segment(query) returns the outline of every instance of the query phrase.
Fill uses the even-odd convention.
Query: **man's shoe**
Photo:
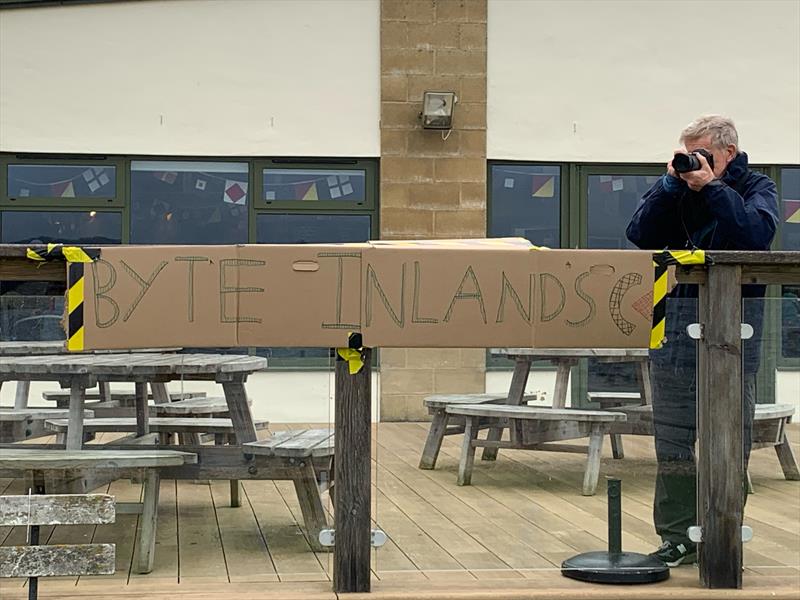
[[[689,542],[685,544],[666,541],[655,551],[649,555],[663,561],[668,567],[676,567],[681,564],[689,564],[697,562],[697,549],[695,544]]]

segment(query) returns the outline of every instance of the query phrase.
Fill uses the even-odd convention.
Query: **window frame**
[[[27,208],[40,207],[51,210],[61,210],[62,202],[64,208],[70,207],[96,209],[107,208],[122,208],[126,205],[125,199],[127,172],[127,166],[122,158],[113,157],[102,155],[87,155],[83,157],[76,155],[70,155],[60,159],[47,155],[21,154],[5,154],[0,154],[0,208]],[[10,166],[19,165],[67,166],[72,165],[101,166],[104,161],[107,166],[115,166],[115,194],[114,198],[81,196],[73,197],[56,197],[34,196],[18,198],[11,198],[8,193],[8,170]]]
[[[273,158],[255,160],[252,165],[255,182],[253,201],[253,205],[256,210],[311,212],[335,211],[337,213],[347,210],[358,211],[376,210],[378,204],[377,199],[379,191],[378,164],[372,159],[308,159]],[[364,202],[332,200],[321,200],[308,202],[295,200],[284,200],[268,201],[264,199],[263,171],[270,168],[288,170],[328,170],[332,171],[345,170],[364,170],[365,184],[365,197]]]

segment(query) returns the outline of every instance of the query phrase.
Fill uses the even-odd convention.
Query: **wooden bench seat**
[[[164,433],[207,433],[232,435],[234,431],[231,419],[227,418],[158,417],[153,417],[148,420],[151,432]],[[135,418],[124,418],[97,418],[85,419],[83,423],[83,432],[137,432],[137,422]],[[68,426],[68,419],[52,419],[45,422],[45,426],[48,430],[59,433],[66,433]],[[267,429],[269,423],[265,420],[253,420],[257,430]]]
[[[51,402],[55,402],[57,408],[68,408],[70,400],[70,390],[42,392],[42,398],[46,401]],[[135,392],[124,392],[114,391],[110,393],[110,401],[116,404],[114,406],[130,407],[134,407],[135,403]],[[170,392],[169,397],[171,402],[205,396],[206,392]],[[85,394],[85,402],[104,402],[100,392],[87,392]],[[152,393],[148,395],[148,399],[152,401],[154,399]]]
[[[334,429],[304,429],[277,432],[268,439],[243,444],[243,451],[248,454],[291,459],[297,466],[297,473],[293,481],[303,516],[309,543],[315,551],[327,550],[319,543],[319,532],[328,527],[327,520],[320,494],[326,490],[332,491],[332,461],[334,454]],[[324,478],[320,481],[314,462],[323,462]]]
[[[576,452],[588,454],[582,490],[583,495],[594,495],[598,479],[603,438],[613,424],[626,421],[627,416],[621,412],[506,405],[451,405],[446,408],[447,414],[462,416],[465,420],[465,431],[457,483],[461,485],[470,485],[476,447],[495,448],[506,448]],[[478,439],[477,434],[482,419],[490,419],[491,427],[509,427],[510,441]],[[589,446],[554,444],[554,442],[584,438],[589,437]]]
[[[30,475],[39,494],[46,493],[47,481],[57,472],[108,470],[114,471],[120,478],[144,471],[143,503],[117,504],[119,511],[141,513],[137,544],[137,566],[140,573],[150,573],[153,565],[160,475],[158,471],[159,467],[172,467],[197,463],[197,455],[192,453],[169,450],[143,448],[135,451],[105,449],[68,451],[64,450],[18,449],[4,448],[0,454],[0,470],[4,473]]]
[[[448,414],[446,410],[449,405],[471,405],[502,404],[506,402],[507,394],[501,394],[473,393],[475,394],[440,394],[428,396],[424,399],[424,404],[432,418],[427,438],[422,453],[419,465],[419,469],[434,469],[444,436],[464,433],[466,423],[462,417]],[[522,401],[534,401],[538,398],[537,394],[525,395]]]
[[[196,416],[200,415],[205,416],[214,415],[221,416],[222,413],[228,413],[228,407],[226,399],[221,396],[201,396],[174,401],[162,404],[155,404],[153,408],[156,415],[160,417],[173,416]],[[253,402],[248,401],[250,405]]]
[[[0,443],[12,443],[53,434],[45,428],[45,421],[51,419],[68,418],[70,412],[66,409],[30,408],[22,409],[0,409]],[[84,418],[91,418],[95,416],[92,410],[84,410]]]

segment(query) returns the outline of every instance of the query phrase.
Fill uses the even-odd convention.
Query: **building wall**
[[[488,158],[493,159],[610,162],[667,162],[682,127],[701,113],[723,113],[735,118],[742,147],[758,163],[799,163],[800,155],[800,3],[793,1],[746,0],[734,2],[710,2],[675,0],[628,1],[488,0]]]
[[[0,151],[197,155],[378,156],[379,95],[379,0],[172,1],[166,0],[3,10],[0,16]]]
[[[381,141],[380,226],[382,239],[437,238],[473,238],[486,236],[486,0],[429,0],[411,1],[381,0]],[[427,415],[422,399],[431,393],[482,392],[484,388],[485,351],[473,349],[401,349],[381,350],[381,419],[386,420],[415,420]],[[419,118],[423,93],[427,91],[455,91],[457,98],[452,131],[423,130]]]

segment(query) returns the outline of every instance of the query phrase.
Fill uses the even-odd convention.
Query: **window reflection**
[[[1,215],[0,239],[1,243],[18,244],[68,243],[87,245],[121,244],[122,226],[121,212],[105,212],[89,210],[85,211],[54,212],[48,211],[3,211]]]
[[[13,164],[8,166],[7,173],[8,178],[7,191],[9,197],[19,199],[28,197],[37,198],[114,198],[116,194],[116,170],[115,166],[86,164],[74,165]]]
[[[560,167],[547,165],[506,165],[492,165],[491,170],[490,237],[524,237],[534,244],[556,248],[560,247],[560,196],[561,182]]]
[[[340,243],[366,241],[370,239],[371,216],[367,215],[313,215],[291,214],[262,214],[257,217],[257,243],[289,244],[320,243]]]
[[[625,232],[627,225],[643,195],[658,179],[659,175],[590,175],[587,177],[588,189],[587,205],[588,211],[588,221],[587,225],[588,235],[587,248],[619,249],[636,248],[633,244],[626,239]]]
[[[268,168],[262,171],[263,183],[263,198],[266,202],[293,201],[333,201],[364,202],[366,196],[365,191],[366,173],[362,170],[346,170],[280,169]]]
[[[171,161],[132,161],[131,169],[131,243],[152,244],[229,244],[247,242],[248,197],[248,163]]]
[[[800,250],[800,168],[781,168],[781,206],[783,219],[781,235],[781,245],[784,250]],[[800,358],[800,286],[782,286],[781,317],[781,355],[786,358]]]

